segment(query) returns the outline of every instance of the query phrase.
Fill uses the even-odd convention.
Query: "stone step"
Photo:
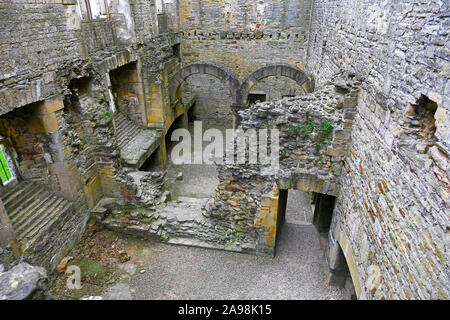
[[[21,197],[21,195],[29,189],[33,187],[33,183],[21,183],[15,188],[14,192],[12,192],[6,197],[2,197],[2,200],[5,207],[7,209],[11,203],[15,201],[19,198]]]
[[[196,198],[190,197],[180,196],[176,199],[180,202],[183,203],[187,203],[200,206],[204,204],[209,198]]]
[[[16,229],[27,219],[27,218],[30,214],[32,215],[34,211],[41,207],[42,205],[52,197],[52,194],[46,191],[41,195],[25,209],[15,216],[11,218],[11,222],[15,230]]]
[[[9,188],[0,195],[0,197],[2,200],[3,201],[7,198],[13,193],[17,191],[17,190],[25,185],[25,184],[23,181],[19,183],[16,186],[12,187]]]
[[[51,207],[42,214],[39,215],[37,219],[36,218],[32,224],[28,224],[27,223],[28,227],[23,227],[20,229],[16,230],[17,234],[18,240],[22,240],[26,237],[31,238],[44,226],[51,221],[53,217],[59,213],[65,207],[72,204],[69,202],[59,197],[51,206]]]
[[[69,201],[57,196],[50,191],[46,190],[43,186],[31,181],[22,181],[17,185],[9,189],[0,196],[4,204],[17,238],[21,243],[23,248],[31,248],[36,241],[41,238],[42,232],[45,232],[58,218],[62,214],[73,208],[73,204]]]
[[[124,141],[128,141],[130,140],[139,134],[140,130],[138,129],[131,129],[130,131],[122,133],[118,136],[118,141],[120,142]]]
[[[32,189],[29,193],[24,194],[24,199],[21,201],[17,201],[18,206],[15,206],[15,208],[11,210],[7,210],[9,217],[12,218],[16,217],[17,215],[21,215],[21,214],[24,210],[25,212],[30,210],[29,206],[33,204],[45,191],[41,186],[37,185],[36,186],[36,187]]]
[[[52,196],[45,201],[40,208],[36,208],[35,212],[30,212],[24,221],[14,229],[20,241],[20,234],[25,230],[29,230],[33,228],[42,218],[51,213],[55,206],[57,205],[58,201],[63,199]]]
[[[16,201],[12,203],[8,206],[6,208],[8,213],[10,217],[14,216],[20,209],[26,207],[29,203],[35,199],[37,194],[38,194],[43,191],[42,187],[37,184],[33,184],[35,185],[27,191],[23,193],[21,199],[26,199],[21,201]]]
[[[27,230],[20,235],[21,243],[25,243],[24,252],[34,245],[42,231],[44,231],[52,225],[52,222],[56,221],[58,218],[60,216],[69,210],[73,209],[72,203],[66,201],[62,202],[58,209],[54,210],[52,214],[45,217],[41,222],[41,223],[36,226],[27,234]]]
[[[132,132],[137,132],[141,130],[138,126],[132,123],[128,123],[130,124],[125,125],[117,131],[118,133],[118,137],[121,136],[128,134]]]

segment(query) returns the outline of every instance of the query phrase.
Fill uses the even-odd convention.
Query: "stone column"
[[[182,115],[182,128],[186,129],[187,131],[189,127],[189,125],[188,112],[189,111],[185,109]]]
[[[61,135],[59,131],[60,125],[57,114],[59,112],[64,108],[62,97],[56,96],[46,100],[38,105],[34,114],[41,124],[41,131],[49,136],[50,140],[50,148],[52,163],[48,163],[49,172],[57,177],[60,189],[55,191],[68,200],[73,201],[76,199],[78,191],[81,187],[79,177],[78,170],[75,164],[68,158],[70,155],[65,149]]]
[[[233,128],[235,128],[239,127],[241,120],[240,116],[238,115],[238,111],[243,109],[247,107],[247,105],[239,105],[235,104],[231,106],[231,108],[233,111],[234,115],[233,124]]]
[[[1,247],[5,248],[10,247],[13,253],[16,258],[21,255],[21,249],[16,239],[16,236],[14,230],[2,201],[0,200],[0,243]]]
[[[275,256],[275,248],[277,232],[278,216],[278,206],[280,193],[277,185],[275,184],[271,193],[262,196],[260,208],[254,221],[254,227],[257,231],[256,254],[262,255]]]
[[[159,166],[161,171],[163,171],[166,169],[167,165],[167,154],[166,147],[165,138],[163,135],[161,143],[157,150],[157,154]]]
[[[146,104],[147,126],[155,128],[164,128],[164,109],[163,96],[162,91],[161,84],[155,83],[150,83],[147,85],[145,85],[148,91],[146,95]]]
[[[342,251],[338,242],[336,241],[332,242],[330,241],[327,247],[326,252],[326,257],[328,264],[329,268],[328,283],[329,285],[343,287],[345,284],[348,274],[348,268],[346,262],[345,257]]]

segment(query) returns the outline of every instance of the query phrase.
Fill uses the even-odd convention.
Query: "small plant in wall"
[[[321,121],[320,126],[320,130],[318,136],[319,141],[323,142],[328,141],[329,145],[331,142],[332,134],[333,130],[333,126],[330,122],[326,121]]]
[[[319,157],[320,161],[322,158],[323,152],[321,151],[323,142],[327,144],[327,145],[331,145],[333,133],[333,126],[331,122],[325,120],[320,122],[320,126],[318,128],[318,132],[311,138],[316,142],[314,146],[315,151],[315,155]],[[315,128],[315,124],[311,117],[311,110],[309,109],[305,111],[305,117],[304,115],[305,122],[301,125],[300,130],[305,137],[310,137],[313,132]],[[289,128],[288,131],[289,136],[293,136],[293,129]]]
[[[288,133],[289,137],[294,137],[297,133],[297,128],[295,127],[296,126],[290,125],[288,129]]]
[[[175,75],[177,72],[178,71],[175,71],[171,73],[168,75],[169,80],[170,79],[172,79]]]
[[[311,120],[310,116],[311,110],[307,109],[305,113],[305,122],[300,128],[301,132],[306,136],[308,136],[313,132],[315,124],[314,125],[314,121]]]
[[[101,120],[101,122],[105,124],[105,123],[109,122],[110,118],[111,120],[112,112],[110,110],[106,110],[103,114],[100,120]]]
[[[321,154],[320,151],[322,147],[321,144],[316,143],[314,146],[315,150],[315,154],[318,156],[322,155]]]

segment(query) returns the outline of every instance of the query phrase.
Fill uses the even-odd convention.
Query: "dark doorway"
[[[253,93],[249,93],[248,96],[247,100],[249,104],[253,104],[257,102],[261,102],[266,101],[266,94],[263,92],[251,92]]]
[[[181,53],[180,44],[176,44],[172,46],[172,53],[175,58],[176,58],[177,62],[181,62]]]
[[[332,219],[335,201],[336,197],[324,194],[317,194],[315,202],[313,223],[316,227],[319,233],[326,233],[329,231]]]

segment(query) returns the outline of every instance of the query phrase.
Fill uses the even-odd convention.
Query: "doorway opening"
[[[313,196],[314,202],[314,210],[313,223],[317,229],[320,234],[327,234],[330,229],[334,208],[335,202],[336,197],[329,195],[317,193]]]
[[[262,92],[256,91],[254,91],[250,93],[249,92],[247,100],[249,104],[249,105],[253,104],[257,102],[261,102],[266,101],[266,93],[261,91]]]

